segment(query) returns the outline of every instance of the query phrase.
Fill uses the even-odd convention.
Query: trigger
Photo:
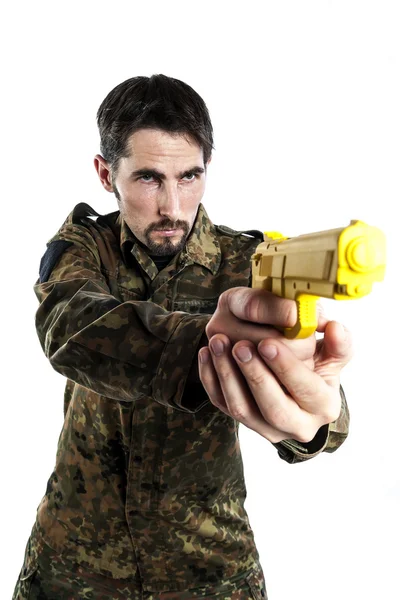
[[[284,335],[289,339],[303,339],[308,337],[314,333],[318,325],[317,303],[320,297],[306,294],[299,294],[296,299],[297,311],[297,321],[294,327],[284,329]]]

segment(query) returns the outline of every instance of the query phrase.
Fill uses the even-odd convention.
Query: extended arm
[[[72,242],[63,253],[50,273],[46,273],[47,281],[38,281],[34,289],[40,303],[36,316],[37,333],[43,349],[54,369],[72,380],[101,394],[116,400],[133,401],[138,396],[148,396],[161,403],[186,410],[181,403],[187,377],[197,353],[197,348],[209,316],[205,315],[192,315],[182,312],[169,312],[150,301],[133,301],[121,302],[112,295],[102,272],[96,245],[89,232],[82,228],[74,227],[70,236],[66,232],[63,239]],[[203,405],[208,399],[204,392],[200,400]]]

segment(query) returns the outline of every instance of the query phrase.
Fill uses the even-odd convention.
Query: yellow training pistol
[[[371,293],[373,282],[383,281],[386,264],[386,245],[385,236],[381,230],[358,220],[352,220],[349,226],[290,238],[286,238],[277,232],[264,232],[264,242],[260,243],[252,257],[252,288],[264,289],[284,298],[294,299],[297,304],[298,319],[295,327],[283,330],[287,338],[305,338],[315,332],[318,323],[317,302],[319,297],[332,298],[337,300],[356,299]]]

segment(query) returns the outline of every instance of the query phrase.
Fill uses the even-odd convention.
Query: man
[[[65,422],[59,439],[56,464],[40,503],[13,598],[193,598],[198,597],[261,598],[266,596],[263,573],[244,504],[246,494],[237,428],[241,422],[275,444],[280,456],[289,463],[306,460],[321,452],[336,450],[348,432],[348,411],[339,380],[340,371],[351,357],[351,339],[339,324],[320,317],[318,330],[325,333],[323,340],[286,340],[279,329],[296,323],[295,303],[251,287],[250,258],[261,238],[258,232],[238,232],[211,224],[201,203],[213,145],[212,127],[207,109],[199,95],[186,83],[161,75],[128,79],[109,93],[97,112],[102,151],[93,160],[102,186],[116,196],[119,210],[101,217],[87,204],[78,204],[46,247],[35,289],[40,304],[35,321],[40,342],[53,367],[67,377],[64,404]]]

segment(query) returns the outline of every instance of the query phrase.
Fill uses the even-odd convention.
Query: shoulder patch
[[[258,230],[244,230],[240,231],[234,230],[226,226],[222,225],[215,225],[218,232],[232,237],[237,237],[242,235],[244,236],[253,237],[262,241],[264,240],[264,236],[262,232]]]
[[[56,240],[49,243],[47,249],[40,262],[39,271],[40,283],[47,282],[53,269],[59,260],[61,256],[69,246],[73,245],[73,243],[65,240]]]

